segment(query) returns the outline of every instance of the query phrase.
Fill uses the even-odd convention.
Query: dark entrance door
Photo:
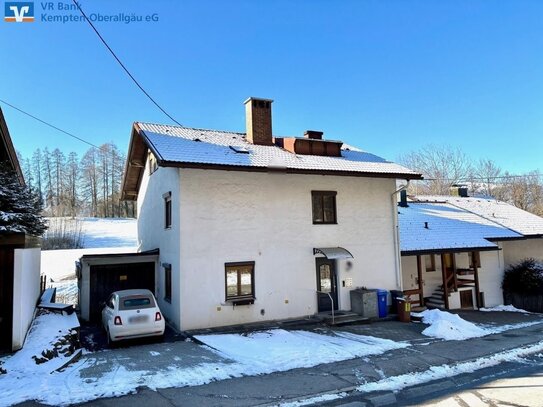
[[[101,315],[101,310],[100,303],[105,302],[111,293],[115,291],[130,289],[147,289],[154,293],[155,289],[155,262],[146,262],[144,263],[116,264],[106,265],[94,265],[90,267],[90,291],[89,316],[91,321],[96,322],[100,321]]]
[[[335,261],[322,257],[318,257],[316,260],[316,264],[317,284],[318,312],[332,311],[332,301],[330,300],[330,296],[332,297],[334,310],[338,310],[337,289],[337,282],[335,266]]]
[[[0,247],[0,350],[6,350],[11,351],[12,343],[13,302],[14,254],[14,249],[11,247]]]
[[[465,309],[463,308],[473,309],[473,299],[472,290],[462,290],[458,293],[460,294],[460,298],[461,308]]]

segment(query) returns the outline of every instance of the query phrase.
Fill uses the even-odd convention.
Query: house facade
[[[21,233],[15,233],[0,229],[0,351],[14,351],[20,349],[23,345],[26,334],[33,318],[35,309],[40,292],[40,255],[39,240]],[[24,185],[24,179],[4,116],[0,108],[0,162],[5,163],[11,167],[16,173],[20,183]]]
[[[538,232],[543,230],[543,219],[506,203],[486,198],[473,198],[465,196],[439,196],[427,197],[419,196],[399,204],[399,214],[402,266],[402,281],[405,293],[410,295],[412,304],[447,309],[491,307],[502,304],[504,300],[501,285],[506,268],[528,257],[543,259],[543,240]]]
[[[186,330],[306,316],[332,309],[350,310],[350,290],[359,287],[399,289],[401,284],[396,221],[396,180],[420,178],[419,174],[373,155],[345,145],[339,141],[324,140],[320,132],[308,131],[303,138],[273,137],[271,127],[271,100],[251,98],[246,101],[247,134],[140,123],[134,123],[123,185],[124,199],[137,199],[140,250],[160,249],[160,263],[155,292],[165,316],[178,329]]]

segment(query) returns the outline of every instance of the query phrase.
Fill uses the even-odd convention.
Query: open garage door
[[[99,322],[101,317],[101,309],[100,304],[106,301],[110,294],[115,291],[129,289],[148,289],[155,294],[155,262],[136,263],[99,265],[90,265],[90,284],[89,311],[90,321],[95,322]]]

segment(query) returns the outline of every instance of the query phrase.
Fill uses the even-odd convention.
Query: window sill
[[[339,223],[335,222],[313,222],[313,225],[336,225]]]
[[[250,305],[254,304],[256,298],[252,297],[240,297],[238,298],[230,298],[226,299],[226,303],[231,303],[234,307],[240,305]]]

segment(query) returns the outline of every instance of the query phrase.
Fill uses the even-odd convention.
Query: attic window
[[[229,146],[230,149],[237,153],[244,154],[249,154],[250,152],[247,148],[243,147],[235,146]]]
[[[196,142],[201,142],[201,139],[197,138],[196,138],[194,139],[192,140]]]

